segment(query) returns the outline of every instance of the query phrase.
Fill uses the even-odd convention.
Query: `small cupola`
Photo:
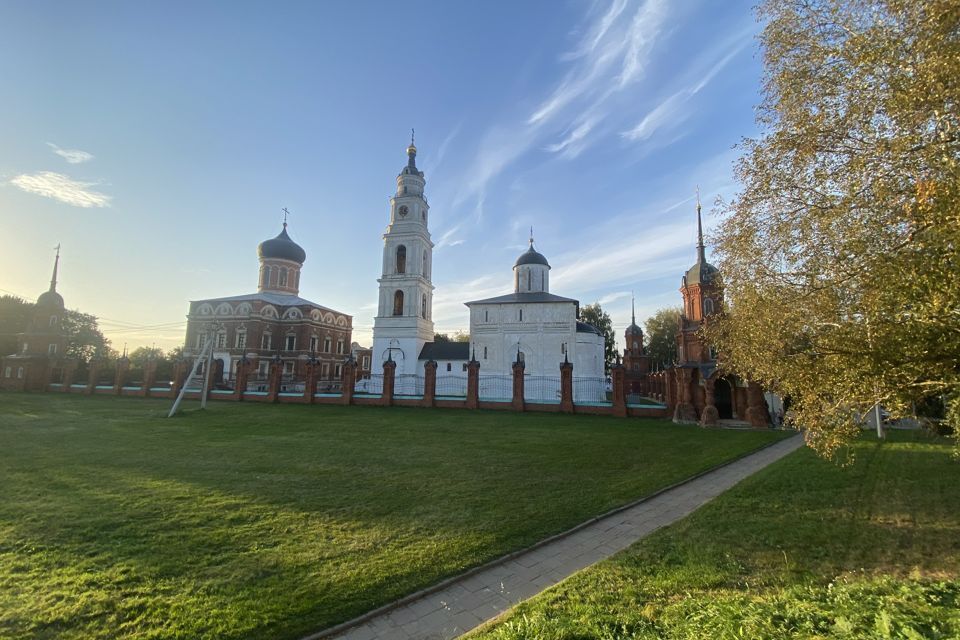
[[[515,293],[549,292],[549,274],[550,266],[545,256],[538,252],[534,246],[533,232],[531,227],[531,232],[528,249],[518,257],[513,268],[514,273]]]

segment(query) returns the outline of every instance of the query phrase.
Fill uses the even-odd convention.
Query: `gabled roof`
[[[474,304],[538,303],[564,302],[578,304],[580,303],[576,300],[559,296],[545,292],[522,292],[520,293],[513,293],[486,299],[472,301],[464,303],[467,307]]]
[[[446,361],[457,360],[468,361],[470,357],[469,349],[470,345],[468,342],[439,342],[425,343],[417,360],[431,360],[438,361],[442,360]]]

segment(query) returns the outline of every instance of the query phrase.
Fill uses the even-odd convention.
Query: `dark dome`
[[[642,331],[640,327],[634,323],[633,323],[627,327],[626,331],[626,335],[642,335]]]
[[[285,223],[283,229],[279,235],[274,238],[262,242],[258,247],[258,256],[262,259],[269,258],[289,260],[302,264],[305,260],[306,255],[304,250],[289,237],[286,230],[286,225]]]
[[[37,306],[44,306],[62,308],[64,307],[64,301],[61,295],[55,291],[49,290],[39,296],[36,302]]]
[[[540,264],[548,267],[550,266],[546,258],[541,254],[535,250],[531,241],[530,247],[517,260],[514,267],[527,264]]]
[[[714,280],[719,271],[716,267],[706,262],[699,262],[699,261],[689,269],[686,274],[686,284],[709,284]]]

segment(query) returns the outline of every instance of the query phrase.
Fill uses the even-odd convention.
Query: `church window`
[[[545,281],[545,271],[541,271],[541,290],[545,291],[546,290]]]
[[[246,330],[238,330],[236,334],[235,345],[236,348],[244,348],[246,345]]]
[[[426,251],[423,252],[422,267],[422,273],[425,278],[429,278],[428,267],[428,255]]]
[[[487,348],[488,347],[484,346],[483,351],[483,357],[485,361],[488,357],[488,353]]]
[[[399,316],[403,315],[404,301],[404,296],[403,291],[397,290],[394,295],[394,301],[393,316]]]
[[[312,336],[310,339],[310,351],[314,353],[317,349],[319,340],[317,336]]]
[[[397,247],[396,254],[396,273],[401,274],[405,274],[406,258],[406,248],[403,244]]]
[[[12,377],[12,367],[8,366],[5,369],[5,377],[8,378]]]
[[[712,298],[704,298],[704,315],[709,315],[714,313],[714,304]]]
[[[342,365],[338,364],[336,366],[335,364],[334,374],[335,378],[340,378],[342,374]]]
[[[299,283],[300,273],[299,271],[295,271],[295,276],[294,286],[295,288],[299,288]]]
[[[325,353],[329,353],[331,352],[331,348],[332,342],[330,337],[325,337],[324,342],[324,351]]]
[[[226,333],[218,333],[216,337],[216,344],[217,348],[224,348],[226,344]]]
[[[341,338],[341,340],[338,340],[337,345],[337,354],[343,355],[344,351],[344,342]]]
[[[329,378],[329,363],[322,363],[321,368],[321,376],[324,378]]]
[[[422,318],[426,319],[427,317],[427,296],[424,294],[422,297],[421,314]]]
[[[635,341],[631,344],[633,345],[632,347],[634,351],[638,350],[639,346],[637,341]]]
[[[271,267],[267,266],[262,269],[262,277],[261,281],[264,288],[269,287],[271,274]]]
[[[55,355],[57,352],[57,348],[58,344],[52,343],[48,345],[48,355]]]
[[[286,335],[286,341],[285,348],[287,351],[291,351],[295,350],[296,343],[296,339],[295,335]]]
[[[265,350],[271,349],[272,335],[268,333],[264,333],[262,337],[261,348]]]
[[[523,320],[523,311],[522,309],[523,308],[519,309],[519,321],[522,322]]]
[[[446,369],[448,372],[452,371],[452,363],[448,362],[446,365]]]
[[[56,326],[58,319],[59,318],[55,315],[51,316],[49,322],[49,326],[52,327]]]
[[[488,310],[484,310],[484,322],[488,322],[489,320],[489,312]]]
[[[287,286],[288,272],[287,268],[281,268],[279,274],[279,279],[278,286]]]
[[[532,290],[532,272],[528,268],[527,273],[527,290],[530,291]]]
[[[22,367],[18,367],[17,372],[17,377],[18,379],[22,379],[24,375],[24,368]]]

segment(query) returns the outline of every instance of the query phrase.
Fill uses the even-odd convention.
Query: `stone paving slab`
[[[558,583],[573,574],[625,548],[656,530],[684,517],[752,474],[804,445],[798,434],[654,496],[649,499],[607,516],[526,552],[457,579],[402,606],[387,610],[336,634],[321,632],[305,639],[334,638],[338,640],[445,640],[457,637],[508,610],[515,605]]]

